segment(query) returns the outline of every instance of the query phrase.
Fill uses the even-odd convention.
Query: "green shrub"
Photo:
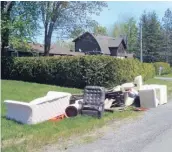
[[[156,72],[157,76],[159,73],[159,67],[162,67],[162,72],[161,73],[162,75],[171,73],[172,71],[170,67],[170,64],[163,62],[155,62],[154,65]]]
[[[125,60],[115,58],[108,56],[91,56],[87,55],[89,56],[75,57],[66,56],[60,57],[62,56],[54,57],[30,57],[8,58],[2,59],[2,69],[8,69],[3,71],[2,78],[5,79],[10,79],[26,81],[41,83],[52,84],[63,86],[68,86],[73,87],[82,88],[87,85],[96,85],[108,87],[118,85],[126,82],[133,81],[134,77],[138,75],[142,75],[144,80],[153,77],[155,74],[155,70],[152,64],[145,63],[141,64],[138,60],[132,59],[123,59]]]

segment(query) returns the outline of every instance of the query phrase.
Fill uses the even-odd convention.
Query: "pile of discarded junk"
[[[80,114],[83,115],[88,115],[95,116],[100,119],[103,115],[104,111],[114,112],[116,109],[120,110],[124,109],[129,106],[134,105],[135,107],[150,108],[154,108],[160,105],[167,103],[167,85],[157,85],[153,84],[149,85],[143,85],[142,76],[136,76],[134,81],[129,83],[125,83],[119,86],[117,86],[111,89],[105,89],[104,87],[96,86],[86,86],[83,94],[77,95],[73,95],[69,93],[61,92],[49,91],[46,96],[39,98],[34,100],[29,103],[10,100],[4,101],[7,107],[7,118],[12,119],[25,124],[36,124],[45,121],[50,120],[62,119],[65,117],[69,118],[70,117],[74,117]]]

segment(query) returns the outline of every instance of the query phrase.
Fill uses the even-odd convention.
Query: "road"
[[[155,79],[165,80],[168,81],[172,81],[172,78],[170,77],[155,77]]]
[[[89,143],[81,145],[77,145],[70,147],[69,146],[67,150],[64,151],[71,152],[172,152],[172,102],[168,102],[167,104],[159,106],[159,107],[152,109],[151,109],[146,112],[145,113],[143,117],[139,118],[139,120],[131,121],[126,124],[121,126],[120,128],[116,130],[112,129],[107,132],[100,138],[96,140],[91,143]]]

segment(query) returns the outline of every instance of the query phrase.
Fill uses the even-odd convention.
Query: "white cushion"
[[[156,97],[156,93],[155,89],[150,89],[152,88],[147,89],[149,88],[144,89],[142,88],[139,92],[140,99],[140,103],[141,107],[146,108],[153,108],[157,107],[159,102],[157,98]]]
[[[136,77],[135,76],[134,83],[136,86],[137,84],[137,89],[140,89],[141,88],[143,84],[143,80],[141,75]]]
[[[134,87],[134,85],[131,81],[131,83],[125,83],[121,85],[122,92],[123,91],[130,89]]]
[[[50,91],[47,96],[46,96],[36,99],[29,103],[22,102],[9,100],[4,101],[7,107],[7,117],[11,119],[13,119],[19,122],[26,124],[34,124],[42,122],[50,119],[57,116],[64,114],[66,108],[69,104],[70,99],[71,95],[70,93],[60,92],[52,92]]]
[[[158,98],[160,106],[162,104],[168,103],[167,102],[167,86],[166,85],[162,85],[153,84],[145,86],[148,88],[154,88],[156,92],[156,97]]]

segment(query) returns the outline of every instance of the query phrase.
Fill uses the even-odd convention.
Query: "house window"
[[[18,52],[16,50],[15,52],[11,52],[11,56],[14,57],[18,57]]]

